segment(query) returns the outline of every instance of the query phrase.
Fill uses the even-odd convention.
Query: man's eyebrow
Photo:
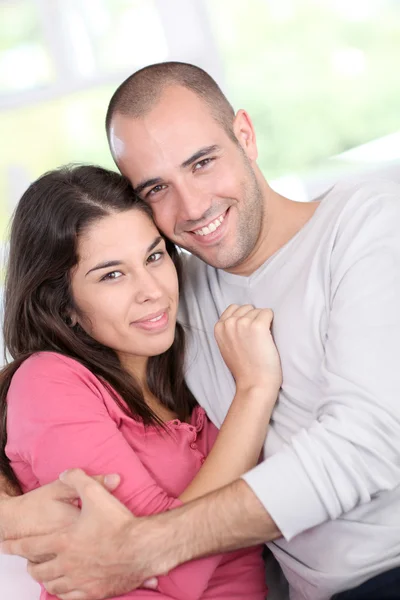
[[[142,191],[146,188],[155,185],[162,183],[162,179],[158,177],[157,178],[149,179],[142,182],[133,188],[136,195],[139,196]]]
[[[181,168],[186,168],[194,162],[207,155],[220,149],[218,145],[212,145],[200,149],[187,159],[181,164]],[[164,182],[161,177],[158,177],[146,180],[141,182],[133,188],[135,193],[138,197],[142,191],[148,187],[158,185]]]
[[[113,260],[111,261],[105,261],[96,265],[96,266],[91,269],[86,273],[85,277],[90,273],[94,271],[112,267],[119,266],[124,262],[120,260]],[[154,240],[149,246],[146,251],[146,254],[150,253],[163,239],[162,236],[157,236]]]
[[[217,151],[220,149],[218,145],[212,145],[210,146],[204,147],[199,150],[190,157],[184,161],[181,165],[182,168],[185,168],[189,166],[196,161],[205,156],[209,154]]]

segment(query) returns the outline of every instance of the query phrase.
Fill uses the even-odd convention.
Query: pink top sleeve
[[[15,374],[8,395],[8,442],[7,453],[17,474],[26,489],[31,489],[55,480],[64,469],[80,467],[89,474],[120,473],[122,482],[114,495],[137,516],[155,514],[181,505],[180,500],[168,494],[152,477],[118,428],[118,412],[122,413],[103,384],[86,369],[76,361],[53,353],[42,353],[29,358]],[[221,556],[215,556],[182,565],[159,580],[159,592],[173,598],[185,600],[195,600],[201,597],[213,572],[221,560]],[[27,469],[32,472],[31,482],[27,484]],[[160,598],[160,594],[155,592],[154,597]]]

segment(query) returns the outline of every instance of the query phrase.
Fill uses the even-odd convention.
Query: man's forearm
[[[227,486],[173,510],[153,516],[136,518],[119,502],[97,483],[77,469],[66,474],[62,479],[81,499],[83,509],[70,527],[64,526],[62,531],[47,535],[37,536],[5,542],[3,550],[26,557],[31,561],[30,573],[38,581],[45,582],[50,593],[59,596],[68,592],[82,593],[81,598],[105,598],[119,596],[140,586],[151,577],[166,574],[179,564],[208,555],[237,549],[276,539],[282,535],[246,482],[239,479]],[[38,494],[44,506],[42,495],[46,487],[51,491],[55,484],[33,491],[30,495]],[[43,562],[42,557],[51,555],[56,559]],[[19,498],[8,501],[18,502]]]
[[[185,562],[208,555],[242,548],[277,539],[281,533],[247,483],[242,480],[238,480],[229,485],[176,509],[142,520],[134,526],[126,542],[126,552],[136,554],[140,551],[147,567],[151,566],[151,576],[166,572]]]
[[[9,512],[9,503],[13,496],[17,496],[21,494],[20,490],[9,481],[6,476],[0,473],[0,541],[3,541],[7,536],[7,528],[9,524],[10,517]]]

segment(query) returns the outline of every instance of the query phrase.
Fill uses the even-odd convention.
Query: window
[[[248,0],[208,0],[207,6],[214,32],[222,57],[227,92],[236,108],[246,108],[252,117],[257,131],[260,150],[260,166],[268,178],[294,173],[306,174],[311,170],[325,172],[338,168],[338,161],[326,161],[332,156],[379,137],[400,130],[398,59],[400,55],[400,2],[386,0]],[[393,145],[388,139],[386,157],[400,158],[392,153]],[[380,159],[380,148],[376,154],[376,162]]]

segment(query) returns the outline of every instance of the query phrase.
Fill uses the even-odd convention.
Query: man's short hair
[[[191,91],[204,101],[209,108],[214,119],[221,125],[232,140],[237,144],[237,139],[233,131],[233,122],[235,114],[233,108],[213,78],[202,69],[191,64],[176,62],[165,62],[147,66],[139,70],[126,79],[117,89],[110,100],[106,117],[106,128],[108,139],[110,135],[111,122],[115,114],[136,118],[142,117],[149,113],[159,100],[164,90],[171,86],[181,86]]]

